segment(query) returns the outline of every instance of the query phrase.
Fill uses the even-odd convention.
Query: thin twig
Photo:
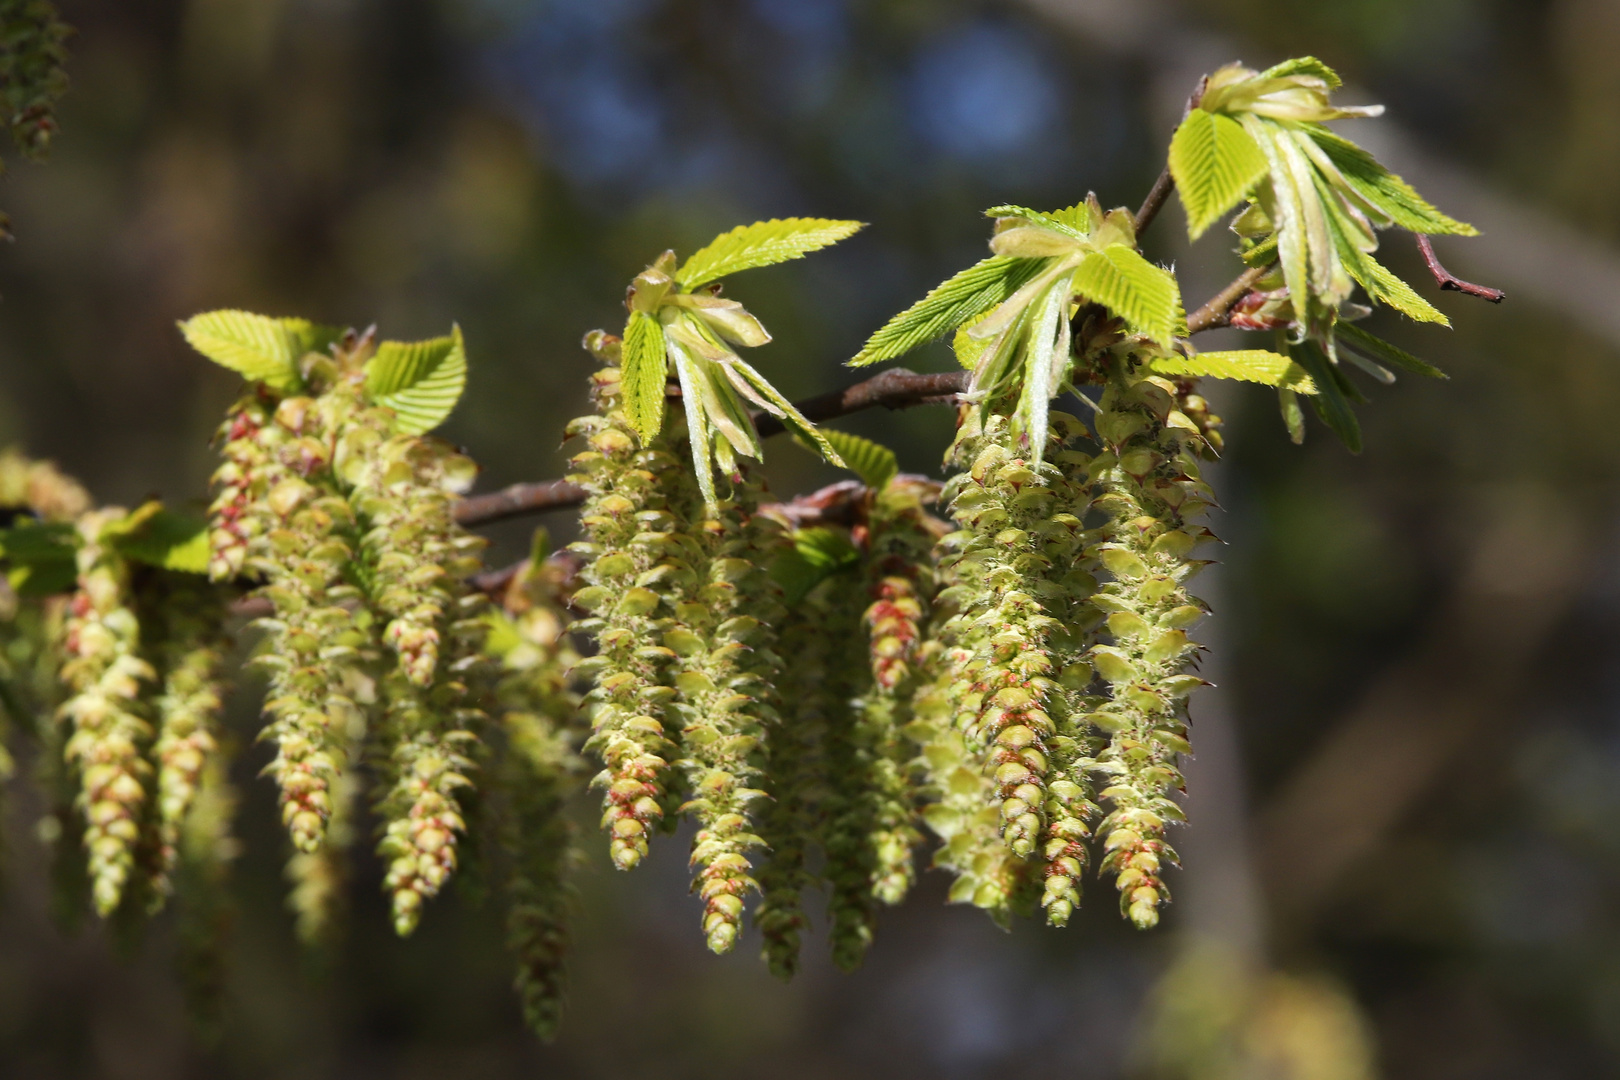
[[[897,409],[932,403],[947,403],[967,389],[968,373],[964,371],[930,374],[919,374],[903,368],[894,368],[852,386],[795,403],[795,407],[811,422],[819,422],[876,407]],[[756,418],[756,426],[761,438],[777,434],[785,430],[783,422],[774,416],[762,415]]]
[[[1270,266],[1248,269],[1188,317],[1187,323],[1189,334],[1220,327],[1226,325],[1231,309],[1244,295],[1250,291],[1255,283],[1270,270]]]
[[[583,502],[586,493],[582,487],[567,480],[553,480],[542,482],[518,483],[498,491],[464,498],[455,507],[456,522],[464,527],[487,524],[509,518],[547,510],[576,506]]]
[[[1138,240],[1145,233],[1167,201],[1174,188],[1174,179],[1167,166],[1159,175],[1135,216],[1135,230]]]
[[[1468,282],[1454,276],[1441,264],[1427,235],[1414,233],[1420,251],[1429,270],[1442,290],[1457,291],[1484,299],[1494,304],[1500,304],[1505,298],[1505,293],[1501,290]]]

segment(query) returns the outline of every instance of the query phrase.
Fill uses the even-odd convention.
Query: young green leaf
[[[921,300],[892,318],[870,337],[859,353],[847,365],[859,367],[897,358],[950,332],[961,325],[1001,304],[1041,271],[1045,260],[992,256],[956,274],[931,291]]]
[[[129,516],[127,529],[109,530],[111,543],[128,559],[165,569],[189,573],[207,574],[210,554],[207,521],[158,507],[154,510],[149,510],[153,503]]]
[[[1265,80],[1301,75],[1322,79],[1330,89],[1339,89],[1343,82],[1333,69],[1315,57],[1307,56],[1286,60],[1259,74],[1259,78]]]
[[[32,597],[49,595],[71,590],[77,577],[76,553],[79,536],[73,526],[63,523],[40,523],[24,518],[12,527],[0,531],[0,558],[6,562],[8,582],[19,597]]]
[[[1470,224],[1453,219],[1439,211],[1424,199],[1404,180],[1387,169],[1363,148],[1322,126],[1310,124],[1303,127],[1338,169],[1345,179],[1360,195],[1379,209],[1397,226],[1420,234],[1476,236],[1479,230]]]
[[[1305,394],[1316,394],[1318,390],[1312,379],[1298,363],[1288,357],[1266,350],[1205,351],[1189,357],[1177,355],[1154,357],[1147,366],[1154,372],[1168,375],[1214,377],[1259,383]]]
[[[1213,114],[1197,108],[1191,110],[1176,132],[1169,149],[1169,167],[1187,214],[1190,239],[1195,240],[1253,189],[1267,173],[1266,156],[1239,122],[1225,115]]]
[[[845,568],[857,564],[860,556],[847,534],[837,528],[815,527],[797,530],[792,534],[793,546],[779,553],[772,563],[769,574],[782,587],[786,605],[793,608],[818,584]]]
[[[795,406],[750,365],[733,354],[722,365],[739,389],[759,406],[779,419],[797,435],[813,444],[829,463],[842,468],[848,467],[842,456],[821,430],[803,416]]]
[[[1011,204],[999,205],[985,210],[985,216],[998,220],[1011,218],[1022,219],[1078,241],[1087,241],[1089,229],[1081,230],[1079,218],[1086,204],[1082,203],[1065,210],[1050,214]],[[1086,222],[1090,223],[1090,214],[1085,214]]]
[[[662,428],[668,369],[663,327],[656,317],[640,311],[632,311],[626,329],[621,356],[621,382],[628,419],[645,446],[656,438]]]
[[[881,491],[898,472],[898,462],[894,451],[885,446],[844,431],[824,428],[822,434],[843,459],[848,469],[852,472],[872,491]]]
[[[1344,378],[1314,342],[1308,340],[1299,344],[1288,344],[1289,353],[1311,377],[1319,389],[1319,393],[1310,399],[1314,409],[1321,420],[1336,434],[1351,452],[1359,454],[1362,449],[1362,438],[1358,420],[1351,405]]]
[[[382,342],[366,367],[366,388],[368,396],[376,403],[395,410],[397,430],[407,434],[423,434],[437,426],[453,411],[465,388],[467,365],[464,343],[459,327],[453,327],[452,335],[414,343]]]
[[[317,338],[316,328],[305,320],[279,319],[237,310],[221,310],[197,315],[179,324],[182,334],[191,346],[210,360],[279,391],[291,393],[302,385],[296,362]]]
[[[1114,244],[1087,256],[1076,271],[1073,281],[1075,291],[1115,312],[1134,330],[1167,347],[1185,321],[1178,284],[1171,274],[1149,262],[1134,250],[1121,244]]]
[[[1339,322],[1336,327],[1336,336],[1341,346],[1347,346],[1354,351],[1402,370],[1426,377],[1445,379],[1450,378],[1443,371],[1384,340],[1373,335],[1351,323]]]
[[[764,221],[732,229],[692,255],[676,272],[675,278],[688,291],[738,271],[770,265],[794,259],[847,238],[865,226],[863,222],[812,218],[791,218]]]

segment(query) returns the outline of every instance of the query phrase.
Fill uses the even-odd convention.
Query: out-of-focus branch
[[[498,491],[463,498],[455,507],[456,522],[464,527],[471,527],[547,510],[577,506],[583,502],[586,493],[582,487],[567,480],[553,480],[515,484]]]
[[[1384,675],[1272,800],[1261,819],[1261,861],[1268,894],[1278,914],[1304,920],[1319,912],[1336,887],[1364,859],[1379,850],[1424,797],[1450,776],[1448,765],[1510,716],[1516,698],[1537,676],[1536,649],[1570,606],[1589,572],[1590,552],[1576,525],[1528,493],[1508,501],[1521,504],[1486,531],[1469,568],[1449,601],[1438,610],[1429,638]]]
[[[1167,166],[1158,177],[1135,216],[1135,230],[1138,238],[1148,229],[1165,204],[1174,188],[1174,180]]]

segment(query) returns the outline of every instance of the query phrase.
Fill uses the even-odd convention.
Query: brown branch
[[[919,374],[903,368],[894,368],[852,386],[794,403],[796,408],[811,422],[819,422],[875,407],[897,409],[932,403],[947,403],[967,388],[968,373],[964,371],[929,374]],[[762,415],[755,419],[760,437],[768,437],[785,431],[784,423],[774,416]]]
[[[967,372],[920,374],[897,367],[849,387],[795,403],[801,414],[814,423],[875,407],[897,409],[933,403],[949,403],[967,387]],[[585,499],[585,489],[564,479],[515,485],[493,492],[465,497],[455,506],[456,523],[469,528],[528,514],[578,506]],[[760,437],[768,437],[786,430],[780,419],[763,414],[755,419]]]
[[[1484,299],[1494,304],[1500,304],[1505,298],[1505,293],[1501,290],[1468,282],[1454,276],[1441,264],[1427,235],[1415,234],[1418,247],[1429,270],[1442,290],[1457,291]]]
[[[585,499],[585,489],[565,479],[541,482],[519,483],[497,491],[463,498],[455,507],[455,517],[458,524],[466,528],[533,513],[579,505]]]
[[[1167,201],[1175,185],[1173,177],[1167,166],[1159,175],[1134,218],[1136,235],[1139,241],[1141,236],[1150,226]]]
[[[1225,326],[1232,308],[1271,267],[1267,266],[1247,270],[1188,317],[1187,321],[1189,334]]]

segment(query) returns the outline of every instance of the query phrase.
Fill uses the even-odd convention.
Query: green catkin
[[[602,826],[609,831],[611,860],[620,870],[634,868],[647,853],[650,832],[666,819],[679,783],[670,763],[677,746],[667,708],[675,693],[664,677],[672,653],[664,646],[656,615],[668,592],[679,583],[696,579],[689,552],[680,549],[665,490],[683,467],[660,439],[642,448],[622,409],[618,339],[597,331],[586,338],[586,346],[605,366],[593,375],[592,394],[598,413],[572,421],[567,434],[585,438],[588,447],[572,459],[572,479],[588,491],[580,520],[587,538],[570,548],[589,560],[580,575],[586,585],[575,594],[575,605],[592,613],[576,626],[594,637],[598,653],[580,666],[593,677],[594,686],[587,699],[594,731],[587,746],[605,766],[592,784],[605,790]]]
[[[1189,520],[1214,501],[1210,488],[1199,479],[1197,456],[1206,449],[1198,424],[1176,406],[1177,385],[1133,369],[1133,356],[1115,358],[1096,423],[1100,453],[1090,466],[1098,494],[1093,506],[1107,516],[1102,539],[1090,552],[1112,575],[1093,602],[1106,613],[1113,644],[1093,647],[1091,661],[1110,689],[1110,698],[1090,716],[1092,723],[1110,734],[1108,744],[1091,768],[1108,782],[1100,796],[1111,808],[1099,827],[1105,856],[1100,869],[1115,875],[1123,913],[1142,929],[1158,923],[1158,907],[1169,899],[1160,871],[1177,858],[1165,840],[1165,823],[1185,819],[1167,792],[1181,784],[1176,755],[1188,752],[1185,697],[1203,681],[1183,671],[1196,649],[1185,630],[1204,615],[1204,607],[1187,595],[1185,581],[1204,564],[1186,556],[1209,533]]]
[[[261,554],[248,556],[247,567],[264,575],[267,583],[259,592],[272,603],[273,616],[257,623],[268,631],[266,648],[254,661],[271,672],[265,710],[271,719],[262,736],[276,742],[277,754],[267,769],[279,787],[282,816],[297,851],[311,854],[320,848],[337,805],[332,786],[344,772],[365,728],[364,707],[355,697],[370,688],[363,665],[374,638],[368,612],[351,610],[363,600],[360,589],[345,579],[355,552],[358,525],[349,503],[338,490],[330,468],[330,446],[356,405],[355,396],[331,390],[317,399],[288,398],[277,408],[273,422],[286,434],[278,458],[290,473],[267,491],[263,499],[274,517]]]
[[[159,903],[170,890],[169,878],[179,856],[182,832],[206,773],[219,748],[219,715],[222,704],[221,669],[227,644],[221,628],[226,613],[219,593],[186,575],[166,574],[156,614],[162,636],[155,651],[162,682],[156,702],[157,734],[151,753],[157,765],[159,857],[153,896]]]
[[[969,745],[956,720],[971,701],[975,679],[978,629],[962,610],[982,589],[980,563],[961,557],[961,548],[971,534],[960,530],[940,540],[938,566],[943,588],[935,597],[932,632],[916,656],[919,670],[934,674],[920,684],[912,700],[913,719],[907,733],[922,749],[920,763],[930,801],[923,813],[924,820],[942,842],[933,855],[933,865],[955,875],[948,897],[951,902],[972,904],[987,912],[1001,927],[1009,926],[1012,915],[1032,905],[1033,865],[1013,853],[1000,837],[1000,820],[993,781],[984,773],[982,755]]]
[[[692,796],[681,808],[699,823],[689,860],[697,870],[692,889],[704,899],[703,930],[711,951],[728,952],[738,935],[746,894],[759,889],[748,853],[763,842],[754,830],[763,797],[763,746],[766,727],[779,722],[774,684],[782,664],[775,651],[775,629],[781,618],[780,588],[763,569],[782,540],[778,523],[758,514],[760,485],[746,474],[733,480],[732,496],[719,500],[707,518],[693,490],[680,503],[686,521],[679,540],[688,549],[695,574],[672,607],[672,618],[662,640],[674,654],[675,711],[682,718],[682,766]]]
[[[173,872],[178,911],[177,934],[180,981],[190,1018],[205,1042],[217,1043],[222,1033],[225,984],[225,951],[234,913],[228,890],[229,867],[240,849],[229,828],[236,810],[236,796],[229,782],[226,756],[216,750],[206,758],[196,779],[195,792],[180,823],[176,844],[177,856]]]
[[[870,781],[876,808],[872,847],[871,893],[879,902],[898,905],[916,881],[915,851],[921,840],[917,795],[912,780],[910,742],[902,733],[911,719],[911,700],[926,673],[920,665],[924,629],[935,586],[930,554],[935,538],[915,486],[896,480],[875,495],[869,516],[865,570],[869,605],[864,614],[872,682],[858,703],[861,737],[871,749]]]
[[[13,447],[0,452],[0,508],[26,511],[41,521],[70,524],[91,508],[92,502],[87,491],[74,479],[62,473],[51,461],[32,461]]]
[[[344,855],[354,842],[354,814],[359,792],[357,779],[351,771],[335,776],[329,791],[332,812],[327,820],[324,839],[316,851],[295,850],[286,864],[285,875],[290,886],[285,905],[293,913],[295,935],[305,946],[317,947],[331,942],[337,934],[342,916],[346,914],[345,906],[348,870]]]
[[[453,520],[452,500],[473,475],[472,463],[438,440],[411,435],[389,435],[393,416],[387,409],[369,409],[351,417],[339,447],[336,469],[350,485],[349,501],[364,530],[361,543],[370,607],[388,621],[382,635],[397,664],[383,679],[390,787],[379,802],[385,832],[378,851],[389,862],[383,888],[391,894],[396,931],[405,936],[415,930],[424,902],[437,894],[455,870],[458,837],[466,831],[459,791],[469,786],[469,749],[477,737],[471,726],[480,718],[468,701],[466,671],[485,625],[473,617],[481,600],[461,580],[478,569],[481,540],[463,533]]]
[[[496,818],[500,844],[508,858],[506,940],[516,963],[514,982],[528,1026],[544,1039],[554,1039],[563,1012],[567,987],[566,957],[576,896],[568,875],[578,859],[573,827],[565,812],[566,799],[583,764],[573,749],[580,698],[570,687],[569,672],[578,659],[567,637],[561,576],[549,565],[531,560],[508,588],[490,645],[503,666],[496,690],[503,751],[497,764],[495,789],[501,800]]]
[[[753,917],[762,934],[762,957],[774,976],[790,979],[798,967],[802,935],[808,924],[802,908],[802,892],[816,881],[808,859],[816,843],[825,799],[826,766],[822,759],[831,715],[849,706],[838,697],[833,668],[839,633],[854,629],[832,625],[824,582],[805,597],[782,622],[778,644],[782,655],[793,659],[783,670],[779,696],[784,704],[778,721],[769,727],[766,745],[766,772],[771,777],[772,799],[761,815],[761,835],[770,851],[759,871],[761,898]]]
[[[104,537],[106,527],[126,516],[120,508],[89,512],[79,520],[78,586],[71,600],[62,678],[73,694],[61,707],[61,714],[71,722],[72,732],[65,745],[64,758],[78,770],[85,825],[84,837],[93,904],[100,915],[109,916],[119,905],[135,868],[151,770],[143,754],[153,732],[138,699],[156,674],[140,654],[140,626],[130,603],[129,568]]]
[[[47,0],[7,0],[0,8],[0,118],[10,129],[14,143],[27,159],[44,160],[56,130],[55,103],[67,90],[65,41],[72,31],[58,19],[55,6]]]
[[[263,541],[278,521],[266,499],[267,493],[290,474],[281,459],[280,449],[291,433],[273,419],[277,406],[266,389],[256,386],[231,406],[215,438],[223,462],[211,478],[217,493],[210,507],[210,543],[209,576],[216,581],[231,580],[242,573],[249,554],[262,554]]]

